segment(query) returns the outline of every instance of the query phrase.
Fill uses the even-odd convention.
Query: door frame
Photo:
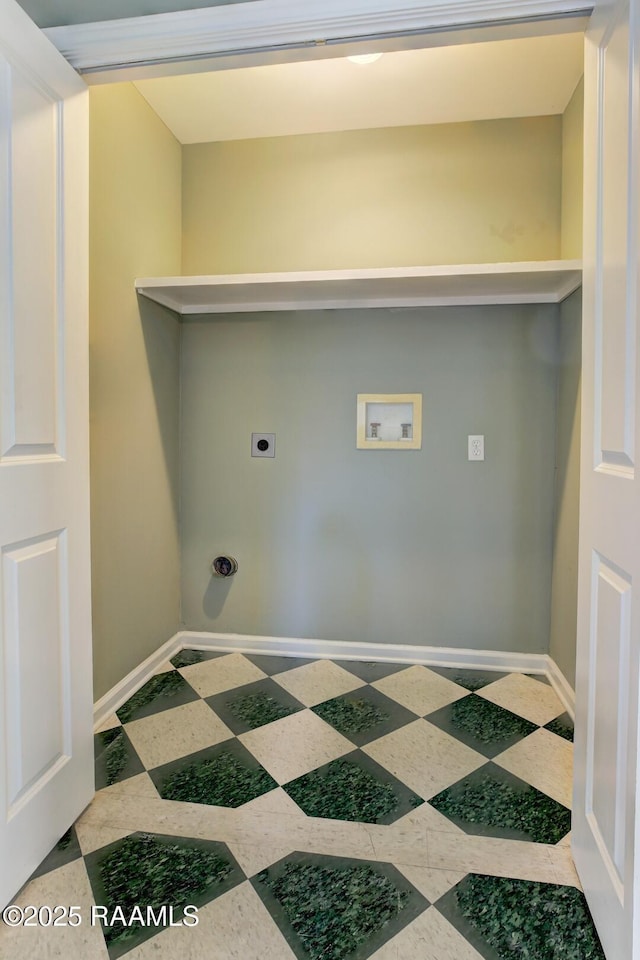
[[[44,33],[90,86],[158,77],[305,60],[339,57],[369,50],[392,51],[585,31],[595,7],[608,0],[402,0],[395,9],[389,0],[306,0],[302,13],[291,0],[239,0],[217,7],[44,29]]]
[[[597,0],[403,0],[395,6],[387,0],[306,0],[303,10],[289,0],[241,0],[221,6],[94,23],[49,28],[42,31],[89,83],[103,83],[284,62],[345,56],[370,50],[387,51],[584,30]]]
[[[291,0],[246,0],[213,8],[48,29],[43,31],[90,85],[180,74],[349,55],[354,52],[396,50],[513,38],[584,30],[597,0],[585,3],[580,0],[406,0],[394,10],[389,0],[308,0],[303,14],[294,15]]]
[[[394,51],[585,31],[595,6],[608,0],[404,0],[395,11],[389,0],[306,0],[304,12],[296,12],[292,0],[238,0],[221,6],[163,14],[50,28],[42,30],[90,86],[267,64],[342,57],[368,49]],[[393,24],[393,35],[387,34]]]

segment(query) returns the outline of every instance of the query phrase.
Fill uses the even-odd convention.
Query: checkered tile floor
[[[514,937],[526,937],[531,960],[556,960],[548,943],[564,935],[563,960],[602,957],[569,854],[572,724],[550,685],[542,678],[515,674],[384,664],[184,651],[159,671],[96,734],[96,799],[23,889],[18,903],[66,903],[70,896],[88,913],[95,903],[108,908],[100,925],[40,930],[0,928],[0,953],[17,959],[47,955],[88,960],[111,957],[270,960],[414,960],[489,960],[513,956]],[[173,925],[133,913],[136,906],[173,909]],[[197,910],[198,925],[190,925],[188,905]],[[540,901],[539,917],[529,906]]]

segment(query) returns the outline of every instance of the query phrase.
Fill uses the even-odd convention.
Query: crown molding
[[[409,0],[396,4],[383,0],[308,0],[302,5],[287,0],[249,0],[242,3],[171,13],[49,28],[43,31],[68,61],[79,71],[85,73],[129,66],[237,55],[305,47],[324,47],[335,44],[430,33],[455,29],[560,18],[583,18],[590,14],[593,4],[582,0]]]

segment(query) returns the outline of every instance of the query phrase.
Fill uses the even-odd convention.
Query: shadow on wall
[[[572,313],[567,309],[562,318],[563,325],[560,329],[559,350],[560,378],[559,391],[559,416],[564,417],[558,427],[564,432],[559,437],[556,453],[556,465],[560,495],[564,496],[571,459],[573,454],[579,468],[580,419],[581,409],[581,375],[582,353],[581,326],[581,299],[574,295],[576,306],[572,305]],[[579,486],[569,490],[568,495],[577,501]]]
[[[215,619],[221,614],[234,581],[230,578],[220,578],[212,575],[209,582],[203,598],[203,611],[208,618]]]
[[[169,483],[176,527],[178,527],[179,482],[179,466],[176,455],[179,432],[179,398],[180,394],[179,375],[180,327],[176,315],[167,309],[139,295],[138,299],[142,332],[144,338],[150,382],[152,386],[157,415],[157,423],[162,445],[167,477]]]

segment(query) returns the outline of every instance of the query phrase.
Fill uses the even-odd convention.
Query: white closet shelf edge
[[[409,308],[415,306],[559,303],[578,288],[582,281],[582,263],[578,260],[520,262],[380,268],[372,269],[176,277],[141,278],[134,281],[137,293],[184,316],[221,313],[386,307]]]

